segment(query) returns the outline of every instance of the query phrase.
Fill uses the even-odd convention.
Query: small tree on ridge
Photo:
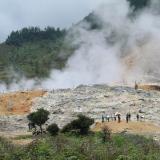
[[[42,125],[45,124],[45,123],[49,118],[48,119],[49,113],[48,111],[43,109],[42,107],[41,109],[39,109],[35,112],[31,113],[27,116],[28,120],[40,127],[41,135],[42,133]]]

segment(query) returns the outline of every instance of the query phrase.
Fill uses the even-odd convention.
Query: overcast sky
[[[63,28],[68,27],[82,19],[85,16],[95,8],[102,3],[108,0],[0,0],[0,41],[3,41],[12,30],[21,29],[19,28],[30,26],[37,26],[41,27],[50,26],[60,27]]]

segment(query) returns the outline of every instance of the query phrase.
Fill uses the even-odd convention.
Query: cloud
[[[21,29],[22,27],[33,26],[39,26],[43,28],[43,27],[50,26],[60,27],[62,28],[69,27],[74,23],[76,23],[88,14],[98,5],[105,0],[98,0],[93,2],[92,0],[25,0],[27,1],[19,0],[1,0],[0,3],[0,23],[1,21],[0,30],[0,41],[3,41],[12,30]]]

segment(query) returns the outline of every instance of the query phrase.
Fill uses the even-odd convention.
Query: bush
[[[61,132],[64,133],[71,131],[73,128],[72,124],[70,123],[66,124],[62,129]]]
[[[106,125],[102,127],[102,140],[104,143],[111,140],[111,129]]]
[[[89,129],[90,125],[92,125],[94,123],[94,119],[92,119],[88,117],[81,114],[79,116],[78,114],[78,119],[74,120],[70,123],[63,127],[62,131],[63,133],[68,132],[75,130],[79,132],[79,134],[84,135],[88,134]]]
[[[52,124],[47,127],[47,131],[53,136],[57,135],[59,131],[59,126],[58,128],[57,124]]]

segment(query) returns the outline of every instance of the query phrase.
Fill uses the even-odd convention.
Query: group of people
[[[102,115],[102,123],[106,122],[105,121],[105,120],[109,122],[110,120],[113,121],[118,121],[119,124],[121,121],[121,114],[120,113],[116,113],[116,114],[110,116],[108,115]],[[126,122],[127,124],[130,120],[131,122],[131,114],[129,111],[126,115]],[[138,113],[136,116],[137,121],[141,120],[140,119],[140,115]]]
[[[102,115],[102,123],[106,121],[105,120],[109,122],[110,120],[113,121],[117,121],[117,119],[120,124],[121,120],[121,114],[117,114],[113,115],[110,115],[112,116],[106,115]]]

